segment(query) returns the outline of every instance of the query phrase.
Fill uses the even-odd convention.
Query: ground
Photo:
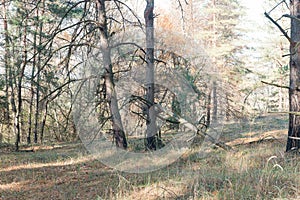
[[[234,151],[226,151],[219,148],[211,148],[205,157],[199,156],[199,149],[196,145],[174,163],[164,168],[154,172],[143,174],[131,174],[117,171],[104,165],[93,156],[89,154],[81,143],[69,143],[50,145],[44,145],[35,147],[33,152],[12,152],[9,145],[3,145],[0,149],[0,200],[27,199],[149,199],[238,199],[300,199],[300,157],[295,153],[284,153],[287,130],[283,129],[279,125],[284,123],[284,119],[280,120],[273,125],[266,123],[260,127],[260,121],[253,126],[240,126],[230,130],[225,129],[221,139],[234,147]],[[266,124],[269,126],[267,130]]]

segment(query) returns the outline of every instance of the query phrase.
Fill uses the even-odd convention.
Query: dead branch
[[[293,115],[300,116],[300,112],[284,111],[280,112],[267,112],[271,114],[276,114],[274,113],[279,114],[289,114]]]
[[[294,55],[296,53],[293,53],[289,54],[291,53],[282,55],[282,57],[285,57]]]
[[[290,139],[299,140],[300,140],[300,137],[295,137],[289,136]]]
[[[116,2],[126,7],[129,11],[136,19],[138,23],[141,28],[143,27],[143,25],[138,16],[127,4],[119,0],[113,0],[117,6]],[[119,12],[121,12],[120,7],[118,7]]]
[[[288,14],[285,14],[281,16],[284,17],[292,19],[299,21],[300,21],[300,19],[294,16]]]
[[[190,139],[192,139],[197,135],[199,135],[208,138],[210,142],[211,142],[215,145],[227,151],[233,151],[234,149],[230,146],[220,141],[216,141],[218,140],[216,139],[205,131],[201,131],[201,130],[197,128],[197,126],[187,121],[179,116],[174,116],[173,113],[170,112],[166,110],[163,110],[163,112],[170,116],[176,117],[174,118],[181,124],[187,128],[191,130],[196,132],[196,134]],[[216,131],[212,128],[209,128],[213,131]]]
[[[293,44],[294,43],[288,35],[286,31],[272,18],[269,14],[265,12],[264,14],[266,18],[267,17],[276,27],[277,25],[277,27],[280,31],[287,39],[290,43],[291,44]]]
[[[172,195],[174,195],[176,198],[177,199],[180,197],[173,191],[169,189],[167,189],[161,186],[157,186],[160,188]]]
[[[211,142],[215,145],[227,151],[234,151],[234,150],[230,145],[223,143],[225,142],[218,141],[213,137],[207,133],[202,131],[199,131],[198,129],[197,134],[208,138],[210,141]],[[211,127],[210,129],[212,129]]]
[[[280,2],[267,13],[269,14],[279,6],[280,4],[285,3],[287,5],[285,1],[286,0],[283,0]]]
[[[79,79],[72,79],[64,83],[48,93],[44,98],[39,101],[41,102],[49,98],[50,96],[59,91],[66,86],[74,82],[83,81],[87,81],[87,80],[96,78],[96,76],[92,76],[90,77]],[[55,99],[52,96],[51,100]],[[57,97],[57,95],[54,96]]]
[[[185,24],[184,9],[182,4],[181,1],[182,0],[177,0],[181,13],[182,20],[183,24],[183,29],[186,29],[184,28]],[[187,6],[188,4],[189,3],[185,0],[184,1]]]
[[[284,1],[284,3],[286,6],[289,11],[290,9],[290,8],[286,1]]]
[[[131,45],[136,47],[141,50],[144,54],[146,53],[144,49],[139,45],[133,42],[125,42],[123,43],[119,43],[112,46],[109,48],[116,48],[120,46],[127,45]]]
[[[290,87],[286,86],[278,85],[280,84],[271,83],[263,81],[261,81],[261,83],[273,86],[286,89],[290,89]]]
[[[227,145],[236,146],[252,144],[256,144],[264,142],[271,141],[271,142],[275,141],[279,143],[281,143],[279,139],[280,138],[277,138],[273,136],[266,136],[264,137],[245,138],[239,138],[232,141],[226,143]]]

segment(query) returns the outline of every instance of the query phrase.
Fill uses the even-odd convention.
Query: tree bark
[[[294,148],[299,149],[300,147],[300,140],[293,139],[289,137],[300,137],[300,116],[293,114],[293,112],[300,112],[300,94],[298,90],[300,87],[300,52],[299,45],[294,45],[300,42],[300,23],[298,19],[300,15],[300,0],[292,0],[291,3],[290,10],[291,14],[294,18],[291,19],[291,39],[292,43],[290,45],[290,73],[289,96],[290,109],[289,120],[289,124],[288,137],[287,142],[286,151],[290,151]]]
[[[22,114],[23,108],[22,90],[22,86],[25,70],[25,69],[27,65],[27,26],[28,16],[26,16],[25,19],[24,23],[24,27],[20,27],[20,31],[22,31],[23,28],[23,42],[22,40],[24,50],[23,51],[23,56],[22,58],[23,62],[19,71],[18,77],[17,92],[17,103],[18,101],[17,108],[17,117],[16,115],[17,124],[16,129],[17,127],[17,136],[16,143],[20,143],[21,135],[22,135],[23,119],[23,112]],[[25,3],[25,11],[26,9],[26,1]]]
[[[8,81],[9,73],[9,40],[8,29],[8,25],[6,13],[7,12],[6,7],[6,1],[4,0],[2,0],[3,10],[3,28],[4,32],[5,48],[4,56],[5,74],[5,107],[6,111],[5,112],[5,118],[6,122],[10,127],[10,119],[9,98],[9,79]]]
[[[36,91],[35,112],[35,116],[34,121],[35,119],[34,126],[34,143],[37,143],[38,141],[38,133],[40,129],[39,125],[40,111],[40,88],[41,76],[42,54],[42,50],[41,48],[43,40],[43,27],[44,25],[42,21],[40,23],[40,16],[39,11],[40,13],[40,8],[38,5],[37,9],[37,13],[38,33],[39,37],[38,35],[39,40],[38,43],[36,66],[37,67],[36,84]],[[44,0],[41,2],[42,6],[41,16],[43,16],[45,12],[44,8],[45,6],[45,2]]]
[[[156,142],[156,135],[157,131],[156,122],[156,115],[155,110],[153,104],[154,106],[154,16],[153,12],[154,8],[154,0],[147,0],[147,4],[144,12],[144,16],[146,27],[146,60],[147,64],[146,69],[146,98],[149,105],[148,104],[146,108],[147,120],[146,124],[147,126],[146,134],[147,140],[147,149],[151,150],[155,150],[157,145]]]
[[[31,89],[30,87],[31,95],[29,109],[28,129],[27,142],[27,144],[30,144],[31,142],[31,136],[33,125],[33,120],[32,122],[33,116],[34,98],[35,93],[34,90],[34,86],[35,84],[34,79],[36,64],[36,53],[37,43],[36,45],[37,37],[37,33],[38,29],[37,22],[34,23],[35,27],[35,30],[33,38],[33,58],[32,65],[31,82]],[[36,15],[37,17],[38,15],[38,10],[37,8]]]
[[[206,115],[207,117],[206,116],[207,125],[209,128],[211,121],[211,101],[212,89],[209,87],[207,98],[206,109]]]
[[[8,124],[8,129],[6,130],[10,130],[11,124],[10,114],[9,101],[9,68],[10,66],[9,57],[10,52],[9,48],[9,44],[8,25],[6,13],[7,12],[6,7],[6,1],[4,0],[2,0],[3,10],[3,23],[4,37],[5,43],[4,58],[5,76],[5,119],[7,126]],[[1,132],[0,134],[1,140],[0,142],[2,142],[3,136]]]
[[[43,108],[44,106],[44,110],[43,117],[40,129],[40,140],[42,144],[44,141],[44,135],[46,122],[48,113],[48,105],[49,101],[47,100],[45,100],[44,104]],[[66,134],[66,131],[65,132]]]
[[[212,118],[214,122],[217,122],[218,114],[218,106],[217,91],[217,85],[216,81],[213,81],[212,89],[213,101],[213,109]]]
[[[100,33],[100,48],[102,52],[103,66],[105,70],[104,79],[105,77],[105,82],[106,96],[108,103],[110,111],[112,124],[113,133],[116,145],[118,147],[126,149],[127,147],[127,142],[125,134],[123,127],[121,116],[119,110],[116,91],[115,92],[114,78],[111,59],[111,52],[109,44],[109,37],[107,27],[107,20],[105,4],[105,0],[97,0],[96,3],[98,11],[98,18]]]
[[[213,102],[212,121],[216,122],[217,121],[218,109],[217,89],[217,80],[213,80],[212,83],[212,100]],[[217,16],[216,11],[216,0],[213,0],[212,3],[213,10],[212,17],[212,35],[213,33],[212,45],[211,45],[213,49],[216,49],[217,45],[217,37],[216,20]],[[216,56],[214,54],[212,60],[213,68],[213,72],[215,75],[218,71],[218,68]],[[216,79],[216,77],[213,77],[213,79]]]
[[[8,25],[8,21],[6,17],[6,11],[7,13],[6,5],[6,1],[4,0],[1,2],[3,3],[4,21],[5,42],[5,53],[4,57],[5,61],[6,83],[6,92],[7,100],[11,105],[11,109],[13,114],[12,119],[12,126],[13,133],[15,136],[15,148],[17,152],[19,150],[19,146],[20,136],[17,131],[18,124],[17,115],[18,115],[15,97],[15,93],[16,77],[13,70],[13,65],[11,61],[11,57],[13,56],[14,50],[14,46],[13,41],[10,41],[8,30],[9,30]],[[8,105],[7,110],[10,111],[9,104],[8,102],[7,107]],[[10,115],[8,118],[10,121]],[[11,123],[9,120],[9,126]]]

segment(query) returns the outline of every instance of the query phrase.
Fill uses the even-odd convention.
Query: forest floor
[[[221,139],[234,147],[234,151],[227,151],[217,148],[211,148],[205,157],[199,157],[199,149],[196,145],[172,164],[155,172],[140,174],[133,174],[117,171],[106,166],[87,152],[81,143],[66,143],[49,146],[45,145],[36,147],[33,152],[13,152],[7,144],[0,147],[0,200],[43,199],[150,199],[233,199],[300,199],[300,156],[294,153],[285,153],[285,147],[287,131],[285,125],[286,119],[269,117],[260,119],[253,123],[247,123],[240,125],[229,124]]]

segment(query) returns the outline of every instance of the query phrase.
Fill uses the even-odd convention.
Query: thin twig
[[[285,0],[283,0],[280,2],[267,13],[269,14],[279,6],[280,4],[285,3],[286,3]]]
[[[157,186],[170,194],[173,194],[176,198],[176,199],[180,197],[173,191],[169,189],[167,189],[161,186]]]
[[[290,9],[290,8],[286,1],[284,1],[285,4],[288,9],[289,11]]]
[[[179,5],[179,7],[181,11],[183,25],[183,29],[185,29],[185,28],[184,25],[185,27],[185,22],[184,11],[183,6],[181,2],[181,0],[177,0],[177,1]],[[185,3],[188,4],[186,0],[185,1]]]
[[[146,53],[144,49],[139,45],[133,42],[122,42],[124,43],[119,43],[112,46],[109,48],[116,48],[120,46],[127,45],[132,45],[138,48],[144,53]]]

